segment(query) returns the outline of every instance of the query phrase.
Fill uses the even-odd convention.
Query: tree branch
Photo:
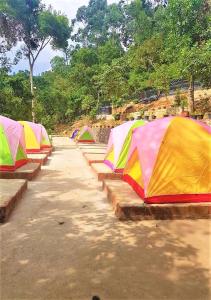
[[[51,36],[43,46],[42,49],[44,49],[51,40]]]
[[[43,40],[35,56],[34,58],[33,56],[33,63],[35,63],[35,62],[38,57],[40,53],[47,45],[51,40],[51,38],[49,38],[45,43],[45,39]]]
[[[31,60],[30,54],[32,57],[32,61],[34,61],[34,57],[33,53],[30,48],[28,48],[29,52],[29,56]]]

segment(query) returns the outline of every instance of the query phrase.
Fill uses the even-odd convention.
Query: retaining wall
[[[94,134],[95,141],[98,143],[103,143],[107,144],[108,142],[109,137],[111,129],[113,128],[111,127],[98,127],[94,126],[96,127],[92,127],[92,130]]]

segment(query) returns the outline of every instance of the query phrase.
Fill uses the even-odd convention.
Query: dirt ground
[[[37,179],[29,183],[28,190],[13,213],[8,223],[0,226],[1,234],[1,247],[0,300],[89,300],[94,295],[98,295],[101,300],[165,300],[206,300],[211,299],[210,271],[211,263],[211,247],[210,234],[211,224],[210,220],[120,222],[114,216],[111,206],[107,201],[105,195],[101,190],[101,184],[95,178],[78,149],[65,138],[55,138],[54,143],[57,147],[46,166],[42,170]],[[12,185],[12,180],[7,182]]]

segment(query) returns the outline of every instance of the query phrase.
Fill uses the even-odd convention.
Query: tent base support
[[[94,163],[103,163],[105,155],[103,154],[98,153],[94,154],[90,153],[83,153],[83,155],[89,165],[93,164]]]
[[[108,200],[111,202],[116,216],[119,220],[163,220],[186,219],[211,219],[211,203],[209,202],[192,203],[152,204],[146,204],[134,191],[129,184],[123,181],[119,180],[103,180],[103,188],[107,195]]]
[[[41,169],[41,164],[39,163],[30,163],[30,162],[19,168],[15,171],[1,171],[0,174],[0,179],[22,179],[31,180],[35,178]]]
[[[103,163],[93,163],[92,165],[91,163],[91,168],[96,175],[99,181],[102,181],[106,179],[117,180],[122,179],[122,174],[112,172],[112,171],[108,166]]]
[[[13,180],[12,185],[5,179],[0,179],[0,223],[2,223],[6,222],[14,209],[23,195],[27,188],[27,181],[25,180]]]

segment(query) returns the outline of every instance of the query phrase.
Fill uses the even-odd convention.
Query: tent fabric
[[[118,173],[122,173],[127,161],[128,154],[132,137],[133,129],[137,128],[146,124],[146,122],[142,120],[139,120],[135,121],[129,121],[123,124],[112,129],[109,138],[106,154],[105,158],[104,163],[111,168],[114,172]]]
[[[192,202],[211,201],[211,128],[204,124],[188,118],[178,117],[169,117],[154,121],[134,130],[127,164],[124,170],[123,179],[128,182],[139,195],[148,203],[165,203]]]
[[[79,131],[77,128],[76,130],[74,130],[70,138],[71,139],[75,139]]]
[[[41,149],[50,148],[52,147],[51,142],[50,142],[48,134],[44,126],[42,125],[41,124],[42,129],[41,134],[42,137],[41,142]]]
[[[81,130],[76,138],[77,140],[77,142],[82,143],[95,143],[94,135],[90,127],[86,126],[84,126]]]
[[[5,117],[1,116],[0,117],[0,171],[14,171],[21,166],[27,163],[27,158],[25,144],[24,131],[22,126],[17,122]]]
[[[24,126],[25,139],[26,143],[26,152],[29,153],[39,153],[43,149],[51,147],[51,146],[47,132],[43,125],[27,121],[20,121],[18,122]]]

